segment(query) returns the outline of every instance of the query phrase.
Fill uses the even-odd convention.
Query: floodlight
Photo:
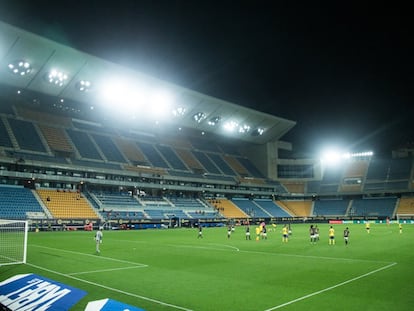
[[[321,160],[326,163],[335,163],[341,159],[341,157],[342,157],[340,152],[335,150],[326,150],[328,151],[324,151],[322,155]]]
[[[221,119],[221,117],[220,116],[216,116],[211,118],[210,118],[208,122],[208,125],[213,126],[217,125]]]
[[[250,126],[245,124],[239,127],[239,133],[246,133],[250,130]]]
[[[9,63],[8,66],[9,70],[14,74],[22,76],[28,75],[32,70],[32,68],[29,62],[23,60],[19,60],[12,63]]]
[[[201,123],[206,117],[205,113],[201,112],[197,112],[197,113],[193,115],[193,120],[197,123]]]
[[[149,99],[145,101],[148,105],[149,110],[152,115],[158,118],[159,117],[163,117],[167,116],[167,113],[171,112],[170,106],[174,101],[173,96],[168,92],[164,90],[161,91],[157,90],[156,91],[152,90],[149,95]]]
[[[186,112],[186,108],[184,107],[179,107],[175,108],[172,112],[173,115],[177,117],[179,116],[183,116]]]
[[[63,86],[68,78],[67,74],[64,73],[55,69],[52,70],[46,74],[46,81],[47,81],[51,84],[61,87]]]
[[[152,90],[151,92],[150,99],[152,104],[164,106],[170,105],[174,102],[172,94],[167,91],[163,90]]]
[[[104,104],[108,105],[108,108],[113,108],[122,113],[132,114],[139,110],[137,109],[145,103],[145,99],[149,96],[145,92],[134,87],[128,83],[128,81],[121,79],[116,79],[112,80],[107,80],[104,84],[100,86],[101,92],[99,94]]]
[[[352,153],[351,152],[350,157],[368,157],[373,156],[373,152],[371,151],[368,151],[364,152]]]
[[[263,135],[264,131],[265,131],[264,128],[260,128],[260,127],[255,129],[251,132],[251,136],[259,136]]]
[[[338,151],[332,150],[329,151],[327,151],[322,154],[321,161],[322,161],[327,164],[334,164],[340,161],[341,160],[348,160],[352,158],[357,158],[374,156],[372,151],[362,152],[352,153],[348,152],[342,153]]]
[[[84,92],[90,91],[92,86],[92,83],[90,81],[86,80],[80,80],[76,85],[76,87],[79,91]]]
[[[230,121],[226,122],[223,126],[224,128],[225,129],[231,132],[235,130],[238,126],[238,123],[234,121]]]

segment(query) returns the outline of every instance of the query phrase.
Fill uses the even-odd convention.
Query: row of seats
[[[115,170],[121,170],[142,165],[163,170],[163,174],[169,174],[177,176],[203,178],[203,173],[209,174],[210,179],[218,178],[224,180],[247,182],[240,177],[249,176],[255,179],[255,184],[266,181],[263,175],[247,157],[242,156],[235,146],[219,145],[201,140],[191,140],[180,143],[178,137],[174,140],[162,139],[130,133],[125,133],[104,127],[99,124],[87,123],[32,110],[19,108],[17,117],[1,114],[0,123],[0,146],[5,147],[9,156],[18,158],[48,162],[69,163],[80,166],[91,166]],[[326,167],[321,180],[302,183],[302,187],[288,183],[278,186],[276,192],[304,193],[329,194],[340,192],[385,191],[408,190],[412,188],[410,179],[414,160],[409,158],[388,160],[372,158],[344,163],[341,167]],[[67,155],[73,158],[70,160],[51,154]],[[355,183],[347,183],[351,179],[360,180]],[[9,134],[13,132],[14,146]],[[283,165],[278,165],[279,170],[283,170]],[[79,153],[81,158],[76,158]],[[197,150],[193,151],[194,146]]]
[[[218,147],[211,153],[212,148],[204,148],[198,151],[192,151],[193,147],[184,150],[179,147],[134,139],[122,137],[107,133],[100,127],[72,121],[72,126],[68,128],[68,122],[58,123],[42,123],[51,118],[41,118],[36,122],[4,116],[0,122],[0,131],[3,137],[10,137],[6,128],[10,128],[16,140],[18,149],[23,151],[50,154],[49,150],[53,153],[57,152],[73,156],[80,155],[81,159],[88,159],[97,162],[115,162],[123,164],[144,165],[181,171],[200,171],[211,174],[234,176],[248,176],[263,178],[263,176],[247,158],[242,157],[240,153],[223,158],[224,154]],[[13,147],[10,139],[3,139],[0,143],[9,148]],[[32,119],[36,118],[37,114],[20,112]],[[209,147],[211,142],[204,144]],[[197,142],[198,147],[203,144]],[[204,149],[210,149],[207,153]],[[53,117],[52,121],[56,121]]]
[[[223,217],[232,218],[263,217],[297,217],[320,216],[365,216],[392,217],[396,214],[414,214],[414,198],[404,197],[400,199],[396,197],[380,197],[348,199],[330,199],[274,201],[267,199],[254,199],[234,198],[230,200],[223,198],[206,200],[208,205],[203,204],[200,200],[191,198],[158,198],[158,203],[151,205],[147,202],[156,202],[154,198],[147,198],[146,204],[139,204],[139,200],[126,195],[115,195],[111,198],[119,197],[118,205],[116,200],[110,200],[108,206],[104,200],[98,205],[100,214],[96,213],[91,203],[82,194],[75,192],[65,192],[49,189],[38,189],[37,193],[43,204],[52,217],[57,219],[76,218],[84,219],[109,218],[142,219],[152,219],[178,217],[183,218]],[[17,186],[0,186],[0,218],[23,219],[27,218],[28,213],[39,215],[48,215],[30,189]],[[137,205],[122,204],[136,201]]]

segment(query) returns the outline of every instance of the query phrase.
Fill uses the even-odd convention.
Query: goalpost
[[[406,221],[410,221],[414,220],[414,214],[396,214],[396,219],[398,223]]]
[[[27,248],[28,226],[28,221],[8,220],[0,219],[0,266],[5,265],[17,264],[26,263]]]

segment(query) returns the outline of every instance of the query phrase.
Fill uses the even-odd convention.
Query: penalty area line
[[[94,286],[103,288],[107,290],[115,292],[132,297],[137,298],[151,302],[157,304],[169,307],[176,309],[187,311],[192,311],[194,310],[183,307],[164,302],[154,299],[125,291],[97,283],[83,279],[70,275],[56,271],[43,267],[28,263],[25,263],[29,266],[62,276],[68,278],[73,279],[77,281],[89,284]]]
[[[361,275],[345,281],[337,284],[318,291],[312,293],[298,298],[290,301],[271,308],[264,310],[265,311],[270,311],[278,309],[286,306],[317,295],[331,290],[336,288],[347,284],[360,279],[376,273],[389,268],[397,264],[396,262],[390,264],[377,269]]]
[[[93,255],[91,254],[84,253],[73,251],[57,248],[53,248],[39,245],[33,244],[29,245],[32,246],[33,246],[46,249],[58,251],[75,254],[77,255],[81,255],[90,257],[97,258],[105,260],[117,262],[124,263],[136,266],[144,267],[148,267],[148,265],[140,263],[123,260],[109,257]]]
[[[146,268],[143,266],[132,266],[131,267],[127,267],[115,268],[107,269],[95,270],[89,271],[77,272],[69,273],[66,275],[75,275],[88,274],[92,273],[109,272],[123,270],[139,268]]]

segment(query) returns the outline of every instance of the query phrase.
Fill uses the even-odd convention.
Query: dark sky
[[[414,29],[409,9],[400,5],[393,7],[381,6],[380,2],[357,1],[355,7],[352,2],[334,1],[319,2],[307,1],[304,7],[293,1],[133,1],[23,1],[0,1],[0,18],[4,21],[113,62],[129,66],[164,80],[213,96],[297,122],[296,127],[283,138],[294,143],[294,153],[314,153],[324,144],[334,144],[355,151],[373,150],[377,153],[390,153],[392,148],[414,140],[414,110],[413,105],[414,65],[413,61]]]

